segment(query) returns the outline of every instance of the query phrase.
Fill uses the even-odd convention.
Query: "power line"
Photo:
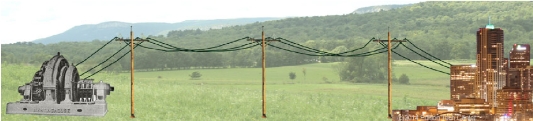
[[[120,52],[128,46],[129,45],[126,45],[124,46],[120,49],[105,60],[102,62],[101,62],[95,66],[86,71],[79,75],[82,76],[88,72],[101,65],[109,60],[113,57],[118,53]]]
[[[414,44],[409,40],[407,39],[403,39],[406,40],[409,44],[413,45],[413,46],[426,54],[427,54],[432,57],[438,60],[451,66],[453,64],[444,61],[432,55],[421,49]]]
[[[409,61],[424,67],[432,70],[435,71],[445,74],[450,75],[450,74],[443,71],[442,71],[429,67],[417,62],[410,59],[392,50],[392,52]],[[383,46],[386,46],[382,43],[379,43]]]
[[[305,46],[294,42],[283,38],[278,38],[276,39],[280,39],[290,43],[293,43],[291,44],[286,43],[282,41],[280,41],[280,42],[290,46],[298,48],[304,50],[311,52],[315,51],[313,52],[321,54],[327,54],[338,55],[347,53],[356,51],[364,48],[374,39],[376,38],[373,38],[370,40],[362,47],[347,51],[339,53],[332,53],[319,50]],[[300,46],[301,47],[294,46],[293,44]],[[309,51],[312,50],[314,51]]]
[[[430,61],[440,65],[447,68],[451,68],[450,67],[434,61],[433,60],[422,55],[408,47],[402,43],[400,43],[401,45],[411,51],[424,58]]]
[[[320,50],[299,44],[290,40],[278,37],[274,40],[281,40],[280,43],[309,52],[315,54],[311,54],[288,49],[268,43],[266,44],[278,49],[294,53],[301,54],[309,56],[322,56],[345,57],[363,57],[383,53],[388,51],[380,51],[387,47],[379,48],[374,50],[356,54],[345,54],[347,53],[356,51],[365,48],[372,40],[376,40],[373,38],[367,42],[364,46],[351,50],[339,53],[332,53]],[[221,49],[214,49],[234,43],[243,40],[248,39],[252,39],[249,37],[244,37],[239,39],[215,46],[206,48],[194,49],[190,49],[180,48],[167,43],[150,38],[146,38],[153,41],[147,41],[150,43],[166,49],[157,48],[136,44],[135,47],[139,46],[143,48],[160,51],[167,52],[176,52],[180,51],[185,52],[220,52],[235,51],[239,50],[248,49],[262,44],[260,43],[249,43],[229,48]],[[401,43],[396,45],[391,49],[396,49],[400,44],[406,48],[420,56],[444,67],[449,68],[449,66],[444,65],[424,56],[421,54],[408,47],[404,44],[400,42]],[[118,51],[108,58],[94,67],[83,73],[82,72],[81,76],[106,62],[113,57],[119,52],[124,49],[127,45]],[[400,56],[405,59],[420,65],[421,66],[431,69],[435,71],[442,72],[442,71],[431,68],[427,66],[423,65],[395,52],[394,53]],[[89,58],[99,51],[113,40],[118,39],[115,36],[111,41],[107,43],[92,54],[86,59],[79,63],[82,63]],[[417,46],[407,40],[411,44],[416,48],[436,59],[448,64],[450,64],[446,62],[441,60],[417,47]],[[264,39],[273,39],[275,38],[268,37]],[[138,37],[134,40],[141,39]],[[443,72],[447,75],[448,73]],[[97,72],[102,70],[102,69]]]
[[[136,45],[133,41],[133,31],[132,31],[130,43],[123,41],[127,44],[111,56],[102,62],[90,69],[81,74],[82,75],[88,72],[101,65],[109,60],[122,50],[129,45],[131,45],[131,51],[124,54],[114,61],[90,75],[84,78],[84,80],[98,73],[112,65],[117,62],[129,53],[132,52],[132,94],[132,118],[134,118],[133,105],[133,50],[139,46],[143,48],[165,52],[180,52],[178,51],[187,52],[221,52],[234,51],[251,48],[260,45],[262,46],[263,84],[263,118],[266,118],[265,93],[265,48],[267,44],[275,48],[294,53],[306,55],[311,56],[325,56],[348,57],[364,57],[382,53],[389,52],[389,112],[390,114],[391,91],[390,70],[391,66],[390,61],[392,52],[407,60],[429,69],[442,73],[450,75],[450,74],[424,65],[408,58],[394,51],[400,44],[406,48],[422,57],[447,68],[450,68],[442,64],[434,61],[424,56],[408,47],[401,42],[406,41],[406,40],[416,48],[436,59],[447,64],[451,65],[452,64],[443,61],[417,47],[406,39],[402,40],[397,40],[395,37],[393,41],[390,41],[390,32],[387,46],[382,42],[387,40],[376,40],[373,38],[369,41],[362,47],[347,51],[339,53],[332,53],[305,46],[289,40],[281,38],[274,39],[270,37],[264,38],[264,31],[262,34],[261,44],[258,40],[248,37],[242,38],[212,47],[196,49],[189,49],[181,48],[150,38],[145,39],[135,38],[136,41],[142,41]],[[384,48],[379,48],[374,50],[356,54],[345,54],[352,52],[365,48],[372,41],[377,41]],[[314,53],[312,54],[291,50],[274,45],[266,42],[267,41],[278,41],[283,44],[309,52]],[[234,47],[222,49],[214,49],[224,46],[240,41],[246,39],[256,42],[249,43]],[[88,57],[76,65],[78,65],[90,58],[104,47],[117,38],[117,36],[98,49]],[[140,45],[147,40],[153,40],[148,42],[162,48],[157,48]],[[392,47],[390,42],[399,42],[400,43]],[[379,51],[384,49],[387,48],[387,51]],[[133,48],[133,44],[135,45]]]
[[[249,37],[244,37],[233,41],[215,46],[206,48],[198,49],[186,49],[177,47],[170,44],[159,41],[151,38],[147,38],[147,39],[152,40],[158,43],[149,42],[151,43],[167,49],[182,50],[205,50],[212,49],[224,46],[230,44],[243,40],[251,38]],[[159,43],[161,44],[156,44]],[[162,46],[165,45],[167,46]],[[161,45],[162,44],[164,45]],[[167,47],[168,46],[170,47]]]
[[[291,41],[283,38],[279,38],[277,39],[284,40],[279,42],[299,49],[300,49],[311,52],[314,52],[320,54],[333,54],[325,51],[323,51],[316,49],[305,46]],[[295,46],[296,44],[298,46]],[[290,42],[288,43],[285,43],[288,42]],[[291,43],[290,45],[289,43]],[[294,43],[295,45],[293,45]],[[284,41],[285,41],[287,41],[285,42]]]
[[[129,51],[125,53],[116,60],[105,66],[94,73],[84,78],[85,79],[86,79],[96,74],[112,65],[120,60],[128,54],[131,52]],[[144,42],[140,42],[140,43],[135,45],[134,48],[134,49],[138,47],[136,46],[138,46]],[[123,43],[126,43],[126,47],[127,46],[131,43],[125,42]],[[119,51],[120,53],[120,50]]]
[[[256,44],[252,43],[248,43],[240,46],[224,49],[213,50],[195,49],[162,49],[150,47],[145,46],[141,45],[139,45],[140,47],[148,49],[161,51],[166,52],[175,52],[179,51],[192,52],[221,52],[234,51],[239,50],[246,49],[254,47],[258,45],[260,45],[260,43]],[[157,43],[153,43],[151,44],[156,44],[157,46]],[[249,47],[246,47],[247,46]]]
[[[284,48],[270,44],[268,44],[268,45],[278,49],[294,53],[306,55],[311,56],[328,56],[345,57],[362,57],[369,56],[382,53],[387,52],[387,50],[381,51],[378,50],[382,50],[387,48],[380,48],[375,50],[362,53],[357,54],[343,55],[342,55],[338,53],[322,54],[318,54],[320,53],[314,52],[317,54],[311,54],[295,51]],[[400,45],[398,44],[397,43],[393,49],[397,48]],[[380,51],[376,53],[373,53],[377,51]]]
[[[100,51],[100,50],[106,46],[114,40],[118,38],[119,37],[116,37],[112,39],[105,44],[94,52],[89,56],[85,59],[74,66],[77,66],[83,63],[90,58],[95,54]]]

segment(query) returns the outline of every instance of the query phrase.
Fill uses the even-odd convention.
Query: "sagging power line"
[[[114,61],[88,76],[86,78],[93,76],[121,59],[126,55],[131,52],[131,104],[131,117],[134,118],[134,97],[133,86],[134,58],[133,51],[137,46],[147,49],[155,50],[163,52],[224,52],[235,51],[252,48],[261,45],[262,47],[262,88],[263,92],[262,96],[263,102],[263,113],[262,117],[266,119],[266,96],[265,92],[266,88],[265,77],[265,70],[266,66],[265,61],[266,56],[265,51],[266,44],[278,49],[294,53],[310,56],[322,56],[345,57],[364,57],[378,54],[388,52],[388,64],[389,71],[388,75],[389,79],[389,116],[390,118],[391,108],[390,104],[391,100],[390,96],[391,94],[391,78],[391,54],[394,53],[405,59],[428,69],[449,75],[449,73],[432,68],[412,60],[394,51],[396,49],[401,45],[420,56],[432,62],[444,67],[449,68],[449,66],[444,65],[435,61],[430,58],[426,57],[403,44],[402,42],[406,42],[409,43],[419,50],[432,57],[446,64],[451,65],[451,64],[440,59],[419,48],[407,39],[401,40],[397,40],[395,37],[392,41],[389,36],[388,40],[381,40],[373,38],[371,39],[362,47],[337,53],[328,52],[305,46],[281,37],[275,38],[264,36],[264,31],[262,31],[262,39],[257,39],[246,37],[241,38],[226,43],[215,46],[205,48],[193,49],[181,48],[155,39],[149,38],[143,39],[138,37],[133,40],[133,31],[131,31],[131,37],[128,42],[121,38],[115,37],[98,49],[85,59],[76,65],[81,64],[90,58],[112,41],[123,41],[127,44],[111,56],[102,62],[83,73],[81,75],[85,74],[97,67],[108,61],[130,44],[130,51],[124,54]],[[353,54],[353,52],[366,48],[368,44],[373,41],[378,43],[384,47],[369,51]],[[301,52],[289,49],[269,43],[270,41],[275,41],[294,48],[305,51],[306,52]],[[252,41],[245,44],[228,48],[221,48],[244,40]],[[144,41],[151,44],[156,47],[151,47],[142,45]],[[399,44],[392,45],[391,42],[398,42]],[[141,41],[137,45],[134,41]],[[385,41],[389,44],[384,44]]]

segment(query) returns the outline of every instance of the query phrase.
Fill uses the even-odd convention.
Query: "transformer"
[[[93,79],[80,79],[77,69],[73,64],[69,65],[68,61],[59,53],[49,60],[44,62],[39,70],[35,74],[31,82],[25,84],[19,87],[18,91],[23,97],[20,101],[14,102],[9,102],[7,105],[6,114],[27,114],[50,115],[84,116],[104,116],[107,112],[106,96],[110,94],[110,91],[114,91],[114,88],[107,83],[101,82],[93,82]]]

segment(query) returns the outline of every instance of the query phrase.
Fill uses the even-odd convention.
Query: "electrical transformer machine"
[[[101,81],[99,82],[93,82],[93,79],[80,79],[77,69],[73,64],[69,65],[68,61],[59,53],[53,57],[48,61],[44,62],[39,70],[35,74],[31,82],[30,82],[18,87],[18,91],[22,96],[22,100],[15,102],[11,102],[7,104],[6,114],[28,114],[51,115],[85,116],[104,116],[107,112],[106,95],[110,95],[110,91],[114,91],[114,88],[108,84]]]

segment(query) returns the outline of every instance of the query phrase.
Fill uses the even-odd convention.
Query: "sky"
[[[151,0],[147,1],[135,0],[0,0],[0,32],[2,36],[0,39],[0,43],[3,44],[34,40],[62,33],[75,26],[86,24],[96,24],[109,21],[118,21],[131,23],[148,22],[158,22],[175,23],[187,20],[231,19],[236,18],[269,17],[323,16],[328,15],[339,15],[351,13],[358,8],[377,5],[400,4],[418,3],[423,0],[265,0],[261,1],[241,0]]]

